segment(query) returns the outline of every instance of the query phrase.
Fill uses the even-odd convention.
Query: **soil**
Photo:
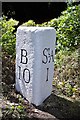
[[[55,88],[52,93],[40,106],[36,106],[32,104],[31,104],[26,100],[22,97],[21,99],[23,107],[24,106],[26,106],[26,110],[27,109],[25,114],[27,114],[27,116],[25,116],[24,115],[24,120],[79,120],[80,116],[80,101],[76,101],[69,98],[67,98],[63,96],[58,95],[58,90],[57,92]],[[8,94],[7,92],[3,93],[3,99],[1,103],[2,104],[5,106],[9,104],[9,105],[15,103],[19,103],[19,98],[16,96],[19,96],[19,93],[16,93],[15,89],[12,88],[12,90],[8,90],[10,89],[8,85],[6,88],[6,91],[8,91]],[[9,120],[10,116],[9,118],[8,113],[5,118],[3,115],[2,120]],[[3,114],[4,109],[2,112]],[[13,120],[12,117],[11,119]],[[23,120],[23,119],[19,119],[22,120]]]

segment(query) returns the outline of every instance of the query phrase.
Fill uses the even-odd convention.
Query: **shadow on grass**
[[[49,113],[53,115],[60,120],[79,120],[80,118],[80,102],[75,101],[77,102],[72,102],[64,98],[59,97],[59,96],[53,94],[53,92],[49,98],[48,96],[48,99],[44,101],[44,103],[40,106],[38,106],[38,109],[42,110]]]

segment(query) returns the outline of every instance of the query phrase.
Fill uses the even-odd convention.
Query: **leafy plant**
[[[32,26],[36,26],[35,22],[33,20],[29,20],[28,22],[23,23],[23,26],[29,26],[27,27]]]
[[[60,94],[67,95],[65,96],[71,97],[76,99],[80,99],[80,89],[79,91],[80,87],[80,77],[79,72],[80,74],[79,61],[79,49],[76,49],[75,51],[71,53],[72,52],[66,51],[61,51],[56,54],[55,59],[55,63],[54,76],[53,85],[59,90]]]
[[[15,20],[12,19],[12,18],[8,20],[7,19],[4,15],[1,20],[0,18],[0,26],[2,26],[1,29],[2,35],[0,41],[1,46],[2,44],[2,51],[3,51],[15,58],[15,45],[16,39],[14,29],[15,31],[15,26],[17,26],[19,22]]]
[[[59,50],[63,49],[68,50],[75,50],[75,48],[78,48],[80,44],[80,34],[79,36],[80,30],[80,13],[79,15],[80,11],[80,5],[76,5],[74,6],[68,6],[67,10],[63,11],[61,16],[58,18],[58,22],[57,35],[57,49]]]

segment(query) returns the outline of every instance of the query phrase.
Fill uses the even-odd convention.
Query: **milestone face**
[[[16,89],[21,92],[22,95],[31,102],[37,105],[41,104],[51,93],[52,89],[52,84],[54,68],[54,62],[55,46],[56,34],[54,28],[46,27],[19,27],[17,31],[17,35],[16,52]]]

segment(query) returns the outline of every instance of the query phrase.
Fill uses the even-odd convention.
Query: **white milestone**
[[[16,87],[17,91],[19,91],[23,96],[25,98],[31,103],[35,104],[37,106],[41,104],[42,104],[43,101],[51,94],[52,90],[52,85],[54,69],[54,60],[55,50],[56,36],[56,32],[54,28],[52,27],[31,27],[21,26],[19,27],[18,27],[16,35]]]

